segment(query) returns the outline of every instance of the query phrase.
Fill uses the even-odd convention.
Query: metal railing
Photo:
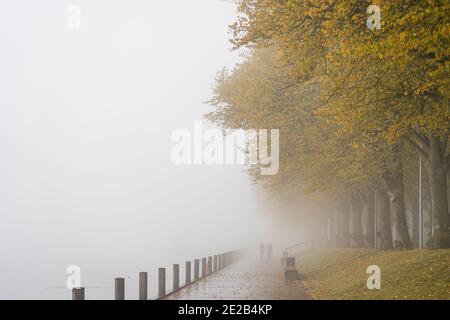
[[[285,248],[285,251],[288,252],[289,255],[291,255],[293,249],[295,248],[304,247],[308,248],[309,245],[309,249],[313,249],[314,248],[317,241],[313,240],[308,240],[310,241],[304,241],[290,246]]]

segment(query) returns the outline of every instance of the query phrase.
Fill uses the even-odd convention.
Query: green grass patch
[[[364,249],[329,249],[312,252],[297,258],[297,266],[300,272],[305,278],[307,284],[317,299],[374,300],[400,300],[431,299],[450,300],[450,250],[394,251],[379,251]],[[366,273],[370,265],[378,265],[381,270],[381,290],[368,290],[367,285],[367,280],[370,275]]]

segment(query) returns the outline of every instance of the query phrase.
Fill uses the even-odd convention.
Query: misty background
[[[279,251],[284,244],[302,240],[299,227],[290,223],[272,207],[267,205],[263,192],[251,184],[243,166],[176,166],[171,163],[170,152],[173,144],[170,139],[173,130],[182,128],[193,130],[193,121],[198,120],[211,108],[203,103],[210,98],[215,73],[225,66],[230,67],[240,61],[239,52],[230,51],[228,25],[234,22],[236,13],[233,3],[216,0],[191,0],[149,1],[99,0],[51,1],[16,0],[4,3],[0,12],[0,161],[0,299],[69,299],[71,294],[65,286],[68,265],[80,265],[82,272],[82,285],[87,287],[86,298],[113,299],[113,278],[119,276],[127,277],[126,298],[137,298],[137,277],[139,271],[149,271],[151,289],[155,287],[157,268],[180,262],[183,268],[184,261],[224,251],[271,241]],[[66,29],[67,7],[73,4],[81,7],[81,30]]]

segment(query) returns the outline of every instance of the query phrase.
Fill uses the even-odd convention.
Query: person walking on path
[[[269,261],[271,260],[271,256],[273,251],[273,248],[271,243],[269,243],[267,247],[267,257]]]
[[[263,243],[261,243],[259,247],[260,259],[261,260],[265,259],[264,258],[265,251],[265,247]]]

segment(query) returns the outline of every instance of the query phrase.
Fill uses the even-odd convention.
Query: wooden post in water
[[[164,268],[159,268],[158,271],[158,297],[164,297],[166,294],[166,282],[165,284],[166,276],[166,269]]]
[[[207,268],[207,260],[206,258],[202,258],[202,271],[201,276],[204,277],[206,276]]]
[[[209,256],[208,259],[208,267],[207,274],[211,274],[213,271],[213,262],[212,258],[213,260],[212,256]]]
[[[146,272],[140,272],[139,275],[139,300],[147,300],[148,298],[148,273]]]
[[[179,289],[179,264],[174,264],[173,267],[173,290],[175,290]]]
[[[85,300],[85,288],[81,288],[83,287],[79,288],[73,288],[72,291],[72,300]]]
[[[222,255],[222,263],[223,267],[226,267],[227,265],[226,255],[224,252]]]
[[[194,262],[194,281],[198,280],[199,278],[199,266],[200,262],[199,259],[195,259]]]
[[[223,267],[222,256],[220,253],[218,256],[218,270],[222,269]]]
[[[185,283],[187,284],[191,283],[191,262],[189,261],[188,260],[185,264]]]
[[[217,255],[214,255],[213,260],[213,272],[219,271],[218,270],[218,259]]]
[[[123,278],[116,278],[115,281],[115,300],[125,300],[125,279]]]

